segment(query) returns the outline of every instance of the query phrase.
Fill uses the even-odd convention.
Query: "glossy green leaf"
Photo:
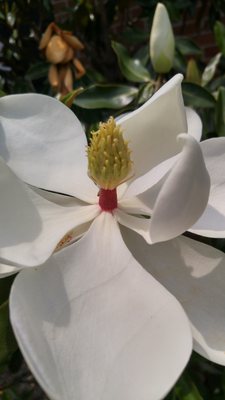
[[[225,55],[225,25],[222,23],[218,21],[217,21],[214,26],[214,31],[216,42],[221,52]]]
[[[60,97],[60,101],[64,104],[69,108],[71,108],[73,103],[74,103],[75,98],[81,93],[82,93],[84,89],[81,87],[79,88],[74,90],[68,93],[64,96]]]
[[[112,47],[115,52],[117,56],[118,62],[121,72],[126,79],[133,82],[147,82],[151,80],[151,79],[150,75],[148,71],[143,65],[139,59],[130,57],[125,47],[119,43],[118,43],[114,41],[112,43]]]
[[[182,88],[185,105],[186,105],[199,108],[210,108],[215,107],[216,103],[216,102],[213,96],[204,88],[196,84],[192,83],[185,82],[182,84]]]
[[[146,102],[152,95],[154,91],[154,86],[151,82],[146,84],[140,89],[139,93],[138,104],[140,105]]]
[[[108,109],[119,109],[131,103],[138,93],[138,89],[135,87],[123,85],[116,84],[114,85],[94,85],[85,90],[75,99],[74,104],[82,108],[91,109],[97,109],[101,108]]]
[[[0,365],[6,363],[17,348],[17,344],[15,339],[13,333],[10,323],[9,316],[9,312],[8,301],[7,301],[0,305]]]
[[[183,38],[178,38],[180,37],[176,38],[175,43],[176,47],[181,54],[184,55],[197,55],[201,56],[202,55],[202,51],[194,42],[189,39]]]
[[[149,54],[149,45],[145,45],[140,48],[139,49],[135,54],[135,58],[137,58],[145,67],[148,62],[150,57]]]
[[[218,53],[211,59],[205,68],[202,75],[202,85],[204,86],[209,82],[210,82],[213,77],[214,77],[216,70],[217,67],[220,61],[222,54],[223,53]]]
[[[218,136],[225,136],[225,88],[223,87],[222,86],[219,90],[216,112],[216,118],[217,132]]]

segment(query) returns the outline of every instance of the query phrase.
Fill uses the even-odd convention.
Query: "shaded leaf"
[[[125,47],[119,43],[118,43],[114,41],[112,43],[112,47],[116,54],[121,72],[126,79],[133,82],[147,82],[151,80],[151,79],[150,75],[148,71],[143,65],[139,59],[130,57]]]
[[[6,93],[2,90],[0,88],[0,97],[2,97],[6,95]]]
[[[185,105],[186,105],[199,108],[210,108],[215,107],[216,103],[216,102],[213,96],[204,88],[200,86],[193,83],[184,82],[182,85],[182,88]]]
[[[194,42],[189,39],[183,38],[178,38],[180,37],[176,38],[175,43],[176,47],[181,54],[184,55],[197,55],[201,56],[202,55],[202,51]]]
[[[6,363],[17,348],[18,347],[10,324],[9,316],[9,312],[8,301],[7,301],[0,305],[0,365]]]
[[[31,79],[29,80],[34,80],[49,76],[48,75],[49,65],[45,62],[37,62],[37,63],[32,65],[28,70],[26,74],[26,78]]]
[[[180,378],[180,379],[174,390],[176,394],[177,399],[182,400],[203,400],[203,399],[197,388],[192,380],[185,374]]]
[[[225,25],[222,23],[218,21],[217,21],[214,26],[214,31],[216,42],[221,52],[225,55]]]
[[[112,109],[119,109],[131,103],[138,93],[138,89],[135,87],[123,85],[116,84],[114,85],[94,85],[85,90],[75,99],[74,104],[82,108],[91,109],[107,108]]]
[[[0,305],[7,300],[8,300],[11,287],[12,284],[15,277],[16,276],[8,276],[10,277],[1,278],[0,281]]]

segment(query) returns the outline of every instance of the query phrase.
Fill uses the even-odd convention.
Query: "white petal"
[[[77,197],[83,200],[88,201],[96,197],[96,189],[94,183],[87,177],[87,158],[85,153],[86,139],[85,134],[78,120],[70,110],[57,100],[50,97],[38,94],[23,94],[19,95],[4,96],[0,100],[0,113],[1,117],[0,134],[0,154],[20,178],[32,185],[57,192],[66,193]]]
[[[225,177],[224,173],[225,169],[225,138],[213,138],[205,141],[201,143],[201,146],[204,158],[211,182],[211,187],[208,205],[204,213],[191,229],[192,232],[205,236],[222,238],[225,237]]]
[[[5,264],[0,263],[0,279],[14,274],[20,271],[22,268],[10,266]]]
[[[141,108],[120,119],[119,123],[124,131],[124,136],[129,142],[129,146],[132,151],[131,156],[134,163],[134,173],[136,178],[146,173],[151,169],[163,161],[175,155],[180,150],[176,140],[177,135],[181,133],[187,132],[187,126],[185,110],[182,97],[181,88],[182,75],[178,74],[169,81],[156,92]]]
[[[169,174],[158,195],[154,206],[150,226],[150,235],[153,242],[164,241],[177,236],[185,231],[193,225],[203,212],[207,204],[209,192],[210,184],[208,173],[205,166],[200,146],[195,139],[188,135],[183,134],[178,137],[185,144],[177,162]]]
[[[225,365],[225,261],[225,254],[211,247],[183,236],[165,243],[160,243],[149,246],[136,234],[131,231],[126,230],[126,243],[132,250],[134,257],[181,302],[191,322],[193,334],[195,340],[194,345],[195,350],[208,359],[223,365]]]
[[[32,190],[33,191],[38,194],[38,195],[51,202],[65,207],[74,207],[74,205],[78,206],[82,206],[87,205],[87,203],[75,197],[67,195],[64,195],[60,193],[50,192],[52,191],[44,190],[40,189],[33,186],[30,186]]]
[[[137,197],[132,197],[130,198],[123,198],[119,200],[119,208],[127,213],[134,214],[142,215],[146,215],[149,216],[152,210]]]
[[[128,199],[131,197],[133,197],[143,193],[147,191],[148,189],[151,190],[154,185],[158,184],[158,183],[171,169],[179,158],[179,154],[176,155],[160,163],[149,171],[149,172],[144,175],[139,177],[131,182],[129,181],[127,182],[127,186],[126,190],[123,191],[121,198],[124,199]]]
[[[43,198],[31,190],[27,190],[31,204],[37,215],[37,222],[33,217],[32,210],[24,204],[17,203],[16,212],[21,219],[20,223],[14,218],[7,217],[7,214],[3,215],[5,219],[5,228],[1,236],[1,242],[0,257],[3,262],[6,260],[18,264],[25,266],[33,266],[44,263],[55,249],[60,240],[71,230],[92,220],[100,213],[100,209],[98,205],[81,206],[74,201],[74,207],[63,207],[55,204]]]
[[[36,208],[27,192],[25,185],[19,180],[4,162],[0,158],[0,224],[1,228],[0,235],[0,258],[4,258],[5,252],[4,250],[6,246],[9,248],[9,253],[13,252],[14,247],[26,241],[28,242],[34,240],[40,234],[42,223],[40,216]],[[13,259],[12,261],[17,261]]]
[[[79,241],[54,256],[43,266],[36,270],[24,270],[17,276],[12,289],[10,303],[11,319],[16,336],[24,356],[33,373],[43,388],[53,400],[70,400],[74,399],[85,400],[113,400],[117,399],[130,400],[158,400],[163,398],[174,384],[188,360],[191,350],[191,338],[188,321],[178,302],[137,263],[123,243],[117,224],[110,213],[102,213],[93,223],[88,233]]]
[[[119,209],[114,210],[114,215],[117,221],[124,226],[133,230],[143,237],[146,241],[147,243],[151,243],[151,241],[149,233],[149,219],[142,217],[133,216],[126,213]]]
[[[202,134],[202,123],[200,118],[198,114],[192,109],[188,107],[185,107],[186,113],[187,122],[188,126],[188,134],[189,134],[195,138],[196,140],[200,142]]]
[[[123,194],[123,198],[128,198],[132,196],[136,196],[150,189],[160,181],[172,168],[179,157],[179,153],[161,162],[155,166],[149,171],[145,174],[137,178],[135,173],[135,179],[127,182],[127,189]],[[185,109],[186,113],[187,125],[188,125],[187,129],[187,133],[192,136],[199,142],[201,138],[202,128],[202,124],[200,119],[197,113],[193,110],[187,107]],[[163,146],[167,146],[167,141],[161,145]],[[145,157],[149,158],[150,156],[149,154]]]

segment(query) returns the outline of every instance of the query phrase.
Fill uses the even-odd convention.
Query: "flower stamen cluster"
[[[91,144],[87,147],[88,161],[88,173],[90,177],[101,189],[112,190],[127,179],[131,171],[132,163],[130,156],[131,152],[128,147],[128,143],[124,140],[121,128],[116,123],[113,117],[110,117],[106,123],[100,123],[98,131],[92,132]]]

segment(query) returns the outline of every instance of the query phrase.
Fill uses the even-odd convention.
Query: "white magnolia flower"
[[[1,127],[0,132],[0,152],[3,159],[0,163],[0,171],[1,271],[2,277],[23,268],[14,281],[10,298],[11,321],[19,344],[27,363],[42,387],[52,400],[161,400],[174,384],[189,359],[194,337],[194,349],[207,358],[221,364],[225,364],[225,257],[222,252],[181,234],[190,228],[191,232],[212,237],[225,237],[225,211],[224,190],[225,138],[211,139],[199,144],[201,133],[201,122],[194,111],[184,109],[181,92],[181,76],[177,75],[166,84],[143,106],[119,121],[130,149],[133,166],[132,177],[117,188],[110,200],[106,186],[98,198],[98,188],[88,176],[85,135],[79,122],[72,112],[56,100],[43,95],[29,94],[8,96],[0,100]],[[125,163],[129,154],[123,146]],[[117,179],[122,170],[115,167]],[[212,182],[209,195],[209,174]],[[89,164],[89,174],[95,175]],[[113,150],[109,140],[109,154]]]

